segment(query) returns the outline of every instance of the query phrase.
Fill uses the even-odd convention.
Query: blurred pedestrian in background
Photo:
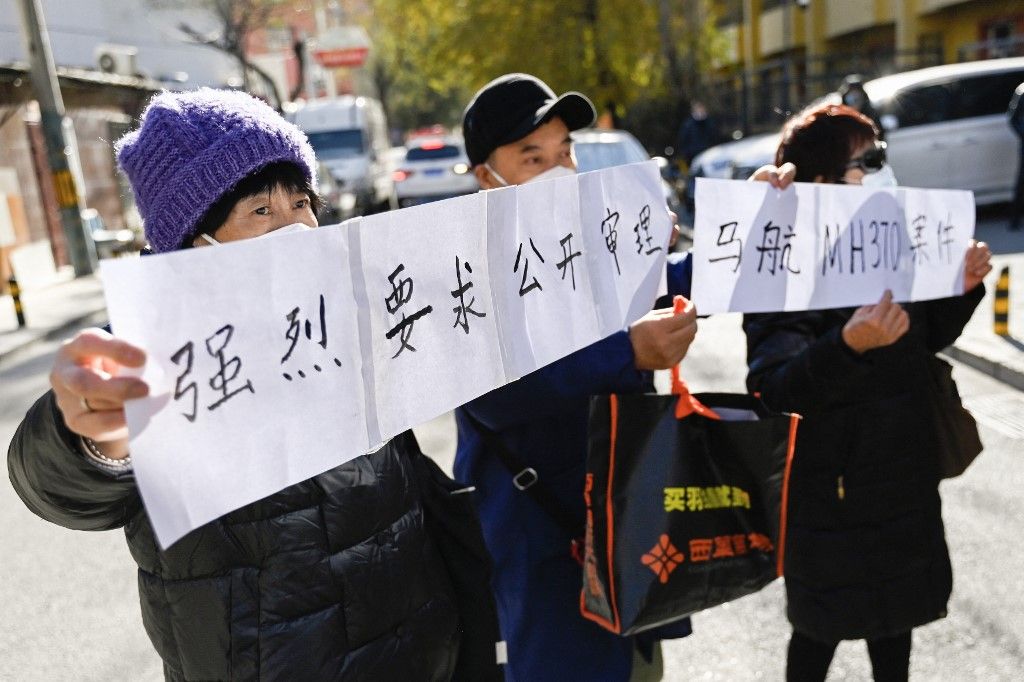
[[[695,157],[720,141],[720,135],[715,120],[709,116],[707,109],[703,102],[694,99],[691,105],[690,114],[682,124],[677,135],[676,154],[685,159],[688,167]]]
[[[865,115],[877,127],[879,139],[884,139],[884,131],[881,127],[877,114],[864,87],[863,78],[860,74],[852,74],[845,77],[838,90],[842,103]]]

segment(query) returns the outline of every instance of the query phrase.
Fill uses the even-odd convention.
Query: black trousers
[[[838,642],[828,643],[818,641],[794,631],[789,644],[786,676],[787,682],[823,682],[826,678],[827,672],[834,655]],[[867,644],[875,682],[907,682],[909,673],[909,663],[912,640],[911,631],[891,638],[868,640]]]

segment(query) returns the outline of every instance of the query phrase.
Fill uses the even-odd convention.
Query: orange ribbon
[[[671,369],[671,393],[680,396],[676,406],[675,415],[677,419],[683,419],[691,414],[696,413],[707,418],[720,420],[720,416],[711,409],[702,404],[698,399],[691,394],[687,385],[680,377],[679,365],[678,364]],[[675,295],[673,303],[673,312],[678,315],[685,310],[689,302],[686,298],[680,295]]]

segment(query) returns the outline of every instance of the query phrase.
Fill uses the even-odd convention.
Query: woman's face
[[[863,169],[854,165],[851,168],[849,164],[840,180],[843,184],[857,185],[861,185],[864,177],[866,174]],[[864,153],[876,147],[877,143],[875,139],[863,143],[854,150],[850,158],[851,162],[855,161],[861,157]],[[814,180],[815,183],[823,183],[827,182],[826,178],[822,175],[817,175]]]
[[[854,185],[861,185],[863,179],[866,174],[864,170],[855,166],[847,168],[842,179],[845,184]],[[851,161],[858,159],[866,152],[874,148],[877,143],[874,140],[864,143],[855,150],[851,156]]]
[[[258,237],[280,228],[297,223],[317,228],[318,224],[308,195],[303,192],[286,189],[279,185],[268,192],[243,198],[237,202],[222,225],[213,232],[211,236],[220,243],[224,243]],[[199,247],[209,245],[208,241],[198,236],[193,241],[193,246]]]

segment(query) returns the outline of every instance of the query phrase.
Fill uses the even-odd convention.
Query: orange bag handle
[[[691,394],[686,383],[680,377],[679,363],[671,368],[671,393],[680,396],[676,406],[675,415],[677,419],[683,419],[691,414],[696,413],[707,418],[720,420],[720,416],[711,409],[705,406]],[[673,312],[678,315],[684,311],[689,302],[686,298],[680,295],[675,295],[673,302]]]

